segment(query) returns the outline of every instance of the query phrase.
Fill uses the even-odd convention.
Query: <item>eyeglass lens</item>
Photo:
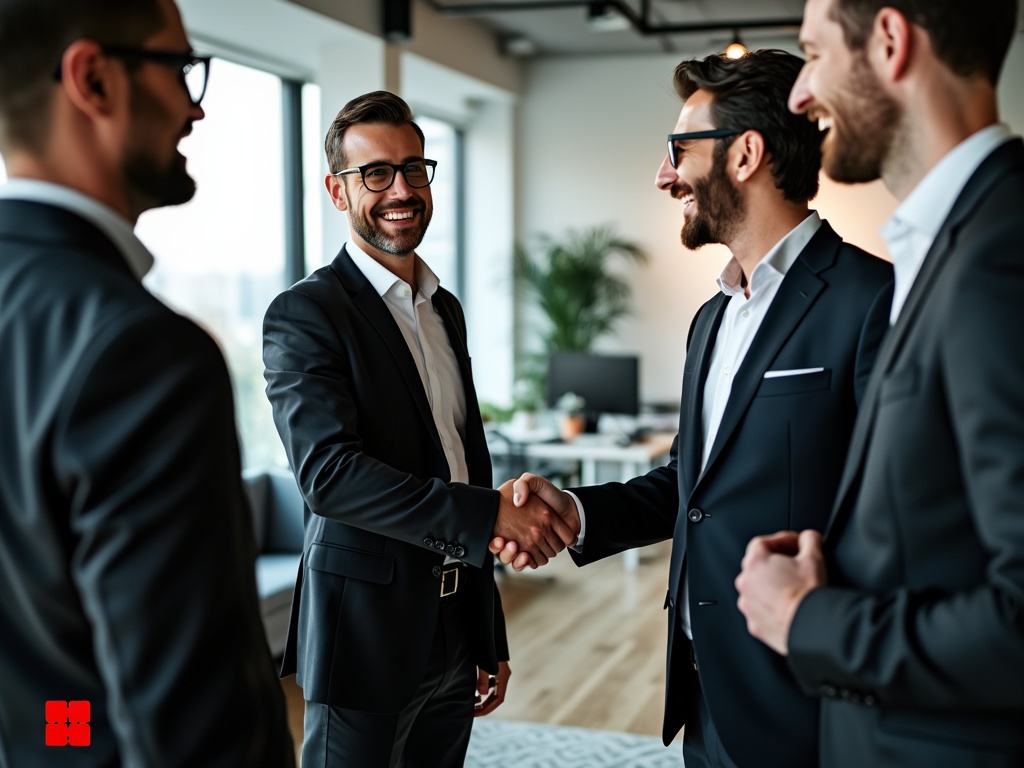
[[[198,104],[203,97],[207,85],[208,71],[207,62],[203,60],[197,60],[197,61],[186,63],[182,70],[182,78],[190,97],[194,103]]]
[[[363,175],[364,184],[370,191],[382,191],[391,186],[395,177],[396,169],[389,165],[373,165],[365,168]],[[418,188],[427,187],[431,182],[434,168],[423,163],[410,163],[400,167],[409,187]]]

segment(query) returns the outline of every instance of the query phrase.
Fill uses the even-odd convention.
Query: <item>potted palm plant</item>
[[[613,329],[618,320],[629,313],[630,285],[621,277],[609,271],[608,267],[616,259],[639,264],[647,263],[647,255],[638,245],[618,237],[610,226],[597,226],[581,232],[570,230],[562,241],[546,236],[539,237],[537,255],[521,245],[516,246],[514,258],[516,275],[528,293],[535,297],[548,322],[543,342],[546,351],[588,351],[596,339]]]

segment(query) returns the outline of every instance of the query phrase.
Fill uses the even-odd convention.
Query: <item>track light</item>
[[[591,31],[606,32],[628,30],[631,26],[630,21],[624,16],[612,5],[607,2],[596,1],[590,3],[587,7],[587,24]]]
[[[748,50],[745,44],[741,41],[738,30],[735,29],[733,41],[729,44],[725,50],[725,56],[730,59],[737,59],[741,58],[747,54]]]

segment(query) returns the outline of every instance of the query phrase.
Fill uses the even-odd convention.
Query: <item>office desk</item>
[[[572,442],[540,442],[526,443],[521,447],[525,456],[532,458],[580,462],[581,486],[598,484],[598,464],[603,463],[617,464],[618,472],[615,479],[624,482],[645,473],[656,466],[666,463],[675,436],[674,432],[656,432],[626,446],[618,445],[606,435],[582,435]],[[623,552],[624,564],[627,570],[635,569],[640,558],[636,549]]]

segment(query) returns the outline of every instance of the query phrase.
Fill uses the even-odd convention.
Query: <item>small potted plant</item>
[[[558,400],[555,406],[560,415],[560,437],[565,442],[570,442],[586,429],[586,417],[583,411],[585,404],[584,398],[572,392],[566,392]]]

